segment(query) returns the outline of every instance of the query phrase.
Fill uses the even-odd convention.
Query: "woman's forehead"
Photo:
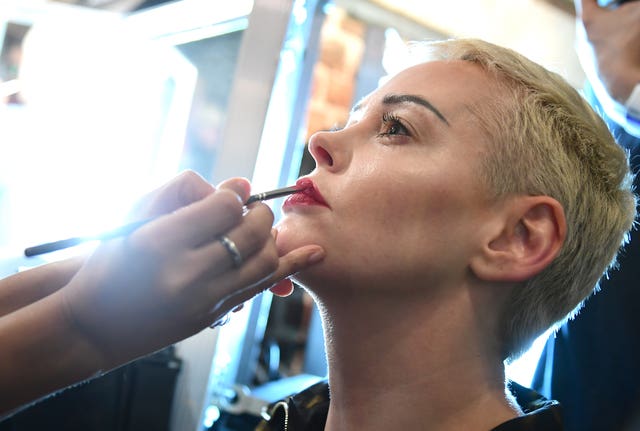
[[[381,102],[386,94],[414,94],[422,96],[434,102],[447,105],[453,105],[457,103],[475,103],[480,98],[490,95],[491,79],[488,74],[477,64],[461,60],[453,60],[451,61],[435,61],[418,64],[407,68],[394,75],[378,88],[358,102],[354,108],[360,108],[375,102]]]
[[[458,60],[436,61],[418,64],[404,69],[389,79],[376,90],[365,97],[354,106],[351,116],[357,116],[367,109],[384,105],[391,95],[407,95],[425,100],[437,111],[436,115],[449,120],[453,120],[460,115],[467,115],[470,111],[469,106],[479,107],[483,105],[483,101],[497,97],[496,88],[489,74],[478,65],[471,62]]]

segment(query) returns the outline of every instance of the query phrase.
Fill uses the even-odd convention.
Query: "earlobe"
[[[499,231],[486,241],[481,251],[471,259],[471,268],[474,274],[481,279],[488,281],[519,282],[529,279],[548,266],[558,254],[564,242],[566,235],[566,221],[563,208],[557,200],[547,196],[524,196],[515,198],[505,204],[504,211],[500,212],[501,222]]]

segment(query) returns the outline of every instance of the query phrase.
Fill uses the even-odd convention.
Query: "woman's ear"
[[[527,280],[540,272],[549,265],[558,254],[566,237],[566,221],[563,208],[557,200],[547,196],[521,196],[508,200],[504,205],[503,211],[499,212],[500,221],[499,228],[494,235],[488,237],[482,249],[471,260],[471,269],[476,276],[487,281],[519,282]]]

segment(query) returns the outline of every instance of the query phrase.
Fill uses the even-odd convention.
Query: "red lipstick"
[[[297,206],[322,206],[330,208],[322,195],[315,186],[312,180],[308,178],[301,178],[296,183],[296,187],[298,188],[298,192],[288,197],[283,204],[283,210]]]

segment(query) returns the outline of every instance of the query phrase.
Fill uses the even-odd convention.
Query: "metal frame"
[[[256,161],[278,67],[280,55],[292,12],[293,0],[255,0],[249,20],[249,25],[244,32],[236,68],[236,74],[228,105],[226,126],[223,137],[224,144],[218,155],[212,176],[214,182],[233,176],[253,177]],[[177,345],[177,353],[183,360],[183,371],[177,383],[172,412],[171,429],[177,431],[202,430],[205,406],[209,405],[211,385],[232,385],[236,378],[245,341],[254,337],[248,327],[261,305],[256,303],[233,316],[231,323],[220,330],[206,330]],[[224,369],[217,368],[216,363],[225,365]]]

